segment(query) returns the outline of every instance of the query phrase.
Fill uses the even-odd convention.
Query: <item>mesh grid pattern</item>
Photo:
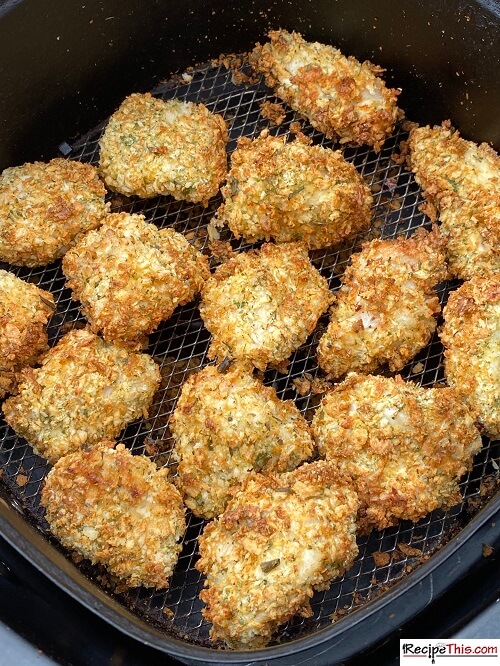
[[[498,445],[485,439],[483,449],[476,457],[473,468],[460,483],[464,498],[461,504],[447,512],[436,511],[416,524],[407,522],[358,540],[359,554],[352,568],[326,591],[318,593],[312,599],[313,617],[297,618],[285,625],[278,638],[281,642],[314,632],[347,614],[416,567],[419,562],[398,549],[398,544],[410,544],[428,556],[477,513],[482,481],[497,472]],[[391,158],[405,134],[400,125],[378,155],[365,148],[344,149],[345,157],[356,165],[374,194],[373,227],[336,248],[311,252],[313,262],[335,291],[350,256],[366,239],[409,234],[428,221],[418,209],[423,199],[414,178]],[[150,455],[160,465],[170,465],[168,421],[183,383],[189,373],[206,365],[209,334],[202,324],[196,302],[181,308],[150,337],[149,351],[161,365],[162,382],[147,420],[142,419],[128,426],[120,439],[136,453]],[[279,102],[264,84],[239,85],[234,82],[234,73],[223,66],[211,64],[194,69],[186,81],[173,80],[162,84],[151,92],[165,100],[173,97],[206,104],[210,110],[222,114],[228,124],[230,136],[229,154],[235,149],[238,136],[256,136],[265,127],[275,134],[288,134],[291,122],[299,120],[314,144],[337,147],[288,109],[284,123],[276,128],[260,115],[260,104],[265,101]],[[188,528],[183,541],[183,548],[168,591],[160,593],[142,588],[114,593],[116,598],[144,618],[163,628],[166,633],[202,645],[207,645],[209,626],[202,618],[199,594],[204,581],[194,567],[197,555],[197,538],[205,523],[188,513]],[[49,466],[2,421],[0,425],[0,469],[13,503],[19,503],[25,513],[48,537],[48,528],[39,505],[40,486]],[[110,194],[112,209],[141,213],[161,227],[169,226],[182,233],[199,249],[209,255],[207,225],[221,201],[220,195],[211,200],[207,208],[165,197],[140,201]],[[313,378],[320,374],[315,354],[316,345],[329,320],[325,315],[310,339],[291,356],[288,375],[269,370],[265,374],[265,383],[274,387],[280,398],[293,400],[309,419],[321,396],[299,396],[292,381],[308,373]],[[53,293],[58,308],[49,325],[49,342],[53,346],[60,336],[82,319],[58,263],[37,269],[3,267]],[[442,347],[436,333],[429,344],[400,374],[425,387],[443,381]],[[104,127],[103,123],[73,144],[61,144],[61,151],[72,159],[98,164],[98,142]],[[229,241],[236,250],[247,250],[249,245],[237,240],[225,229],[220,239]],[[449,282],[438,287],[441,304],[445,303],[450,290],[458,286],[458,282]],[[87,575],[99,581],[103,571],[84,562],[79,565]],[[375,566],[374,551],[387,553],[386,563]]]

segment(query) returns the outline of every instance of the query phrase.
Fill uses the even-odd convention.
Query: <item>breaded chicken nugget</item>
[[[210,274],[208,260],[180,234],[169,228],[159,230],[154,224],[147,223],[142,215],[118,213],[109,216],[101,229],[88,233],[63,259],[63,271],[75,298],[82,303],[82,311],[89,321],[94,332],[102,332],[104,339],[132,347],[140,348],[145,336],[155,330],[160,322],[169,318],[177,306],[186,304],[197,295]]]
[[[500,156],[486,143],[479,145],[460,138],[459,133],[452,130],[449,121],[440,126],[415,128],[411,131],[409,139],[410,152],[408,162],[424,192],[426,199],[437,209],[442,226],[441,231],[448,241],[447,257],[452,275],[468,280],[474,275],[485,275],[500,270]],[[435,214],[431,208],[428,213]]]
[[[61,257],[85,232],[99,227],[110,208],[104,201],[106,191],[93,165],[57,158],[47,163],[36,162],[6,169],[0,176],[0,260],[13,264],[32,267],[47,264]]]
[[[305,341],[314,329],[319,318],[334,299],[325,280],[309,261],[307,248],[298,242],[280,245],[264,244],[260,250],[240,254],[221,265],[203,287],[200,313],[205,325],[213,337],[208,357],[222,361],[225,357],[251,360],[255,367],[264,370],[268,364],[276,364],[284,360]]]
[[[174,456],[179,462],[176,481],[186,504],[195,515],[210,519],[224,511],[234,486],[241,484],[252,470],[265,473],[291,471],[312,455],[314,448],[307,423],[292,401],[281,401],[273,388],[267,387],[251,375],[253,368],[247,364],[235,362],[225,374],[211,365],[190,376],[184,385],[175,410],[170,419],[170,428],[175,440]]]
[[[374,240],[364,244],[362,251],[352,256],[351,263],[344,275],[343,282],[331,311],[331,321],[325,333],[320,340],[317,354],[321,368],[336,378],[350,371],[369,372],[387,363],[391,371],[399,370],[428,343],[436,327],[435,315],[440,311],[439,301],[432,288],[447,277],[447,271],[444,256],[445,242],[436,229],[430,232],[420,228],[408,239],[400,237],[395,239]]]
[[[401,113],[396,104],[399,90],[387,88],[380,76],[384,69],[367,61],[361,63],[352,56],[346,58],[337,48],[315,42],[306,42],[299,33],[279,30],[269,32],[270,42],[256,46],[250,56],[250,63],[257,71],[264,74],[267,85],[275,89],[276,94],[295,110],[307,118],[314,127],[330,138],[339,139],[341,143],[349,143],[355,145],[368,145],[379,151],[387,136],[391,134],[395,123]]]
[[[451,388],[425,389],[404,381],[399,377],[366,376],[350,373],[344,382],[334,387],[323,399],[313,418],[312,431],[320,453],[343,473],[351,478],[361,504],[358,522],[359,527],[363,532],[389,527],[401,520],[418,520],[436,508],[448,508],[459,502],[461,497],[457,481],[471,465],[471,458],[481,447],[481,438],[473,422],[473,418],[457,393]]]
[[[206,202],[217,193],[227,171],[226,146],[228,139],[226,124],[222,116],[213,114],[202,104],[172,100],[166,102],[147,93],[129,95],[110,119],[100,142],[100,172],[106,184],[110,189],[126,195],[135,195],[145,198],[161,195],[172,195],[175,199],[193,202]]]
[[[476,414],[480,430],[493,439],[500,438],[500,274],[488,277],[475,277],[450,294],[448,302],[443,311],[445,322],[440,333],[441,339],[445,347],[445,374],[448,382]]]
[[[85,329],[70,331],[45,355],[41,369],[24,369],[18,395],[8,398],[3,405],[5,419],[18,435],[25,438],[37,454],[42,455],[53,464],[62,456],[105,439],[113,439],[128,423],[145,414],[160,383],[160,373],[152,358],[145,354],[130,353],[104,341],[89,331]]]
[[[216,218],[220,223],[228,225],[237,238],[243,237],[249,242],[274,239],[279,242],[303,241],[312,249],[327,247],[339,242],[348,235],[368,228],[371,220],[370,208],[373,200],[369,189],[353,165],[344,159],[341,152],[314,146],[305,145],[297,140],[292,143],[286,143],[286,139],[263,134],[253,141],[247,138],[241,138],[233,155],[226,186],[222,190],[225,201],[216,213]]]
[[[0,399],[13,390],[16,382],[16,373],[26,366],[34,365],[41,355],[48,350],[47,327],[48,319],[55,309],[54,300],[52,294],[39,288],[35,285],[24,281],[7,271],[0,270]]]
[[[54,535],[65,547],[76,551],[95,564],[102,564],[128,587],[144,586],[162,589],[169,587],[169,580],[181,549],[180,541],[186,529],[184,510],[180,494],[167,479],[167,469],[158,470],[152,461],[144,456],[134,455],[121,444],[113,448],[114,442],[104,441],[95,447],[75,452],[60,459],[49,473],[42,491],[41,503],[46,509],[46,518]]]
[[[207,576],[206,588],[200,595],[207,605],[203,612],[204,617],[213,624],[211,640],[223,639],[230,648],[257,648],[267,644],[278,627],[298,613],[306,617],[312,614],[309,603],[314,591],[327,588],[331,580],[350,568],[358,551],[355,539],[355,523],[358,504],[356,494],[347,484],[347,480],[324,461],[316,461],[287,474],[251,475],[220,517],[208,524],[199,540],[201,558],[195,566]]]

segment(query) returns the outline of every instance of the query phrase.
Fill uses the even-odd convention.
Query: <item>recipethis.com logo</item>
[[[451,639],[447,640],[429,639],[400,639],[400,662],[401,666],[411,665],[416,666],[427,663],[434,664],[442,664],[442,666],[453,666],[457,664],[464,666],[484,666],[497,664],[500,666],[500,639]]]

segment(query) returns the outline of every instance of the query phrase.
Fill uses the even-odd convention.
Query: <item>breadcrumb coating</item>
[[[13,391],[16,384],[16,374],[24,367],[34,365],[44,352],[48,351],[47,326],[48,320],[56,308],[52,294],[39,288],[35,285],[24,281],[7,271],[0,269],[0,398]]]
[[[57,158],[47,163],[38,162],[7,168],[0,176],[0,260],[16,265],[34,267],[50,263],[61,257],[84,233],[99,227],[109,210],[109,206],[104,200],[106,191],[98,176],[97,170],[91,165],[65,159]]]
[[[367,61],[361,63],[352,56],[346,57],[336,48],[316,42],[306,42],[299,33],[279,30],[269,32],[269,41],[263,45],[257,44],[250,56],[250,62],[254,69],[264,74],[267,85],[273,88],[278,96],[299,113],[308,119],[311,124],[329,138],[337,139],[342,143],[372,146],[376,152],[380,150],[387,136],[392,133],[395,122],[402,114],[396,104],[399,90],[387,88],[380,76],[384,69]]]
[[[262,246],[260,250],[240,254],[221,265],[203,287],[200,313],[205,325],[213,336],[208,357],[222,361],[225,357],[249,359],[257,368],[264,370],[269,363],[277,364],[284,360],[305,341],[314,329],[319,318],[334,299],[325,280],[309,261],[307,248],[299,243],[276,245],[268,243]]]
[[[263,239],[268,241],[272,238],[278,242],[304,241],[312,249],[327,247],[339,242],[348,235],[368,228],[371,220],[370,210],[373,200],[369,189],[353,165],[346,161],[340,151],[334,151],[318,146],[310,146],[296,140],[286,144],[286,137],[274,137],[265,133],[253,141],[247,138],[240,139],[236,151],[232,154],[231,165],[226,184],[222,190],[225,201],[216,214],[217,221],[228,226],[238,239],[242,236],[248,243]]]
[[[252,367],[247,364],[234,362],[225,374],[212,366],[207,366],[198,373],[190,376],[184,385],[175,410],[170,419],[170,428],[175,440],[174,457],[179,463],[176,481],[186,504],[195,514],[209,520],[223,512],[231,496],[232,489],[243,482],[252,470],[265,473],[291,471],[312,455],[314,447],[307,423],[291,400],[281,401],[274,390],[252,376]]]
[[[8,398],[3,405],[5,419],[18,435],[25,438],[37,454],[45,457],[52,465],[62,456],[105,439],[114,439],[128,423],[141,416],[145,416],[160,382],[160,372],[153,359],[146,354],[131,353],[106,342],[86,329],[69,331],[44,357],[41,369],[24,369],[19,384],[19,394]]]
[[[256,648],[266,645],[280,625],[298,614],[308,618],[312,613],[309,602],[315,590],[328,588],[331,580],[350,568],[358,551],[355,539],[355,523],[358,504],[356,494],[349,486],[346,479],[324,461],[316,461],[285,474],[251,475],[237,492],[224,513],[206,526],[199,542],[201,559],[195,565],[207,578],[200,598],[208,605],[203,611],[204,617],[212,623],[211,640],[223,640],[231,648]]]
[[[461,138],[458,131],[453,131],[448,120],[440,126],[415,128],[410,132],[409,143],[410,151],[408,162],[424,192],[425,197],[438,212],[441,223],[441,231],[448,241],[447,258],[452,274],[462,279],[469,279],[474,275],[486,275],[500,270],[500,156],[486,143],[479,145]],[[428,213],[435,214],[432,208]]]
[[[127,587],[143,586],[164,589],[169,587],[169,580],[181,549],[180,541],[186,529],[184,510],[179,492],[167,479],[167,469],[158,470],[147,457],[133,454],[121,443],[114,448],[114,442],[104,441],[95,447],[75,452],[61,458],[47,475],[41,497],[41,504],[46,508],[46,518],[54,535],[67,548],[76,551],[95,564],[102,564]]]
[[[145,336],[155,330],[160,323],[170,317],[177,306],[190,302],[199,292],[210,274],[208,260],[185,239],[183,235],[169,228],[159,229],[153,224],[147,223],[142,215],[119,213],[110,215],[100,229],[89,233],[63,258],[63,271],[75,298],[81,302],[83,312],[89,321],[94,332],[101,332],[106,340],[131,347],[140,348]]]
[[[500,438],[500,273],[486,277],[476,276],[451,293],[443,312],[445,322],[440,333],[445,349],[445,373],[448,382],[476,414],[479,427],[483,433],[493,439]]]
[[[317,355],[321,368],[337,379],[349,371],[370,372],[386,363],[391,371],[398,371],[428,343],[436,327],[435,315],[440,312],[439,301],[432,288],[448,276],[444,255],[444,240],[436,229],[430,232],[420,227],[410,238],[373,240],[363,245],[362,251],[352,256],[350,265],[345,272],[342,286],[335,296],[335,301],[331,311],[331,321],[318,346]]]
[[[116,112],[112,115],[100,141],[100,172],[107,186],[112,190],[125,194],[148,198],[159,195],[172,195],[175,199],[205,203],[217,193],[227,171],[226,144],[228,140],[227,128],[222,116],[211,113],[204,105],[173,99],[165,102],[148,94],[135,93],[126,98]]]
[[[361,504],[357,526],[364,532],[389,527],[401,520],[418,520],[436,508],[448,509],[461,500],[458,480],[472,464],[472,457],[481,447],[481,439],[470,412],[452,387],[425,389],[403,381],[400,377],[390,378],[350,373],[346,379],[325,395],[313,419],[312,430],[320,454],[351,479]]]

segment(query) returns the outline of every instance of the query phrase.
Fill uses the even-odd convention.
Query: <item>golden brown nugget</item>
[[[306,246],[299,243],[276,245],[268,243],[259,250],[240,254],[221,265],[203,287],[200,313],[205,325],[213,336],[208,356],[221,361],[227,357],[247,359],[263,371],[270,363],[277,364],[284,360],[305,341],[314,329],[320,316],[328,307],[333,299],[327,283],[309,260]]]
[[[174,99],[166,102],[148,94],[135,93],[126,98],[116,112],[112,115],[100,141],[100,172],[107,186],[112,190],[129,196],[134,195],[145,198],[161,195],[172,195],[175,199],[205,203],[217,193],[227,171],[226,144],[228,140],[226,124],[221,115],[212,114],[204,105]]]
[[[340,151],[334,151],[318,146],[305,145],[298,140],[288,144],[285,139],[264,134],[252,141],[247,138],[240,139],[236,150],[232,155],[227,182],[222,191],[225,201],[216,214],[217,223],[228,225],[237,238],[243,237],[248,243],[262,239],[283,242],[303,241],[312,249],[327,247],[339,242],[349,235],[368,228],[371,220],[370,210],[373,200],[369,189],[353,165],[345,160]]]
[[[7,271],[0,270],[0,399],[13,390],[16,384],[16,374],[24,367],[34,365],[44,352],[48,351],[47,322],[55,310],[55,304],[52,294],[39,288],[35,285],[24,281]]]
[[[222,515],[207,525],[199,541],[201,558],[195,565],[206,577],[206,588],[200,595],[207,606],[203,611],[204,617],[212,623],[211,640],[223,640],[231,648],[257,648],[266,645],[280,625],[298,614],[308,617],[312,614],[309,602],[315,590],[326,589],[332,579],[343,574],[351,566],[358,551],[355,538],[355,524],[358,505],[356,494],[349,486],[346,479],[324,461],[316,461],[287,474],[251,475],[235,495]]]
[[[472,465],[472,457],[481,447],[481,438],[474,424],[473,418],[457,393],[451,388],[425,389],[403,381],[399,376],[394,379],[378,376],[367,376],[350,373],[344,382],[338,385],[325,395],[313,419],[312,431],[320,453],[351,480],[361,503],[358,524],[362,532],[389,527],[402,520],[416,521],[437,508],[447,509],[462,500],[457,481]]]
[[[231,497],[232,489],[243,482],[252,470],[263,473],[291,471],[311,456],[314,448],[307,423],[291,400],[281,402],[273,388],[264,386],[261,381],[253,377],[251,365],[234,362],[225,374],[212,366],[207,366],[198,373],[190,376],[184,385],[175,410],[170,419],[170,428],[175,440],[174,457],[179,463],[176,481],[186,504],[195,515],[210,519],[222,513]]]
[[[275,90],[276,94],[329,138],[337,139],[342,143],[357,145],[368,145],[379,151],[385,140],[392,132],[396,120],[402,115],[396,104],[399,90],[387,88],[380,76],[384,69],[367,61],[361,63],[352,56],[346,57],[336,48],[316,42],[306,42],[299,33],[279,30],[269,32],[269,41],[263,45],[257,44],[250,56],[250,63],[257,71],[264,74],[266,83]]]
[[[144,456],[134,455],[122,444],[104,441],[95,447],[75,452],[60,459],[48,474],[41,494],[41,503],[46,509],[45,516],[52,532],[64,547],[75,551],[95,564],[102,564],[127,587],[145,586],[161,589],[169,588],[169,580],[181,549],[180,541],[186,529],[184,510],[180,494],[167,479],[167,469],[158,470],[152,461]]]
[[[317,354],[321,368],[337,379],[349,371],[370,372],[386,363],[391,371],[399,370],[428,343],[436,327],[435,315],[440,312],[439,302],[433,288],[448,276],[444,255],[445,242],[436,229],[430,232],[420,228],[409,238],[374,240],[364,244],[362,251],[352,256],[350,265],[345,272],[340,290],[336,293],[329,326],[319,342]]]
[[[410,151],[408,162],[424,192],[426,198],[433,208],[428,209],[430,216],[438,214],[441,224],[441,232],[447,240],[447,258],[452,274],[463,279],[469,279],[474,275],[485,275],[500,271],[500,157],[488,144],[479,145],[461,138],[458,132],[453,130],[448,120],[440,126],[415,128],[410,132],[409,143]]]
[[[24,370],[18,388],[19,394],[8,398],[3,405],[5,419],[18,435],[25,438],[37,454],[45,457],[53,464],[62,456],[75,451],[84,446],[88,447],[102,440],[115,438],[126,425],[141,416],[145,416],[160,382],[160,372],[153,359],[146,354],[131,353],[106,342],[86,329],[69,331],[44,357],[41,368]]]
[[[0,260],[16,265],[34,267],[50,263],[61,257],[84,233],[99,226],[109,211],[109,206],[104,199],[106,191],[93,165],[57,158],[47,163],[36,162],[6,169],[0,176]]]
[[[445,347],[445,373],[448,382],[476,414],[479,427],[483,433],[493,439],[500,438],[500,274],[487,277],[475,277],[450,294],[448,302],[443,311],[445,322],[440,333],[441,339]]]
[[[76,299],[82,303],[82,311],[90,323],[93,331],[102,333],[103,337],[109,341],[140,349],[146,335],[155,330],[160,323],[172,315],[176,307],[190,302],[198,293],[210,274],[208,260],[185,239],[183,235],[169,228],[159,229],[153,224],[147,223],[142,215],[119,213],[109,216],[101,229],[88,234],[63,259],[63,271]]]

